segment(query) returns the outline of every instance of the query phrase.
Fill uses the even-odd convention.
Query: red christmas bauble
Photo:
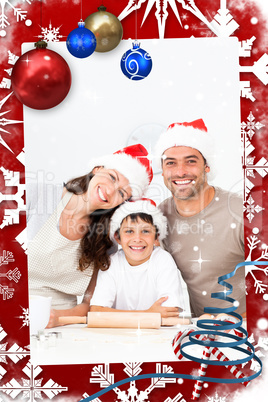
[[[46,48],[46,43],[42,41],[36,43],[36,48],[25,53],[18,59],[14,66],[11,77],[12,88],[17,98],[25,105],[31,108],[40,110],[52,108],[59,104],[67,95],[70,89],[71,83],[71,74],[69,66],[62,56],[55,52]]]

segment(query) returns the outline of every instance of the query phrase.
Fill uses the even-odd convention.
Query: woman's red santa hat
[[[114,236],[116,231],[120,229],[121,224],[126,217],[132,214],[140,213],[144,213],[151,216],[153,221],[153,224],[157,227],[159,236],[158,239],[161,240],[165,238],[167,234],[167,219],[160,210],[156,206],[155,202],[150,199],[143,198],[139,200],[133,201],[128,201],[122,204],[116,210],[112,216],[110,223],[110,238],[114,241]]]
[[[112,154],[101,156],[90,161],[89,170],[93,170],[95,167],[102,166],[108,169],[114,169],[118,171],[128,179],[132,192],[132,198],[140,198],[146,191],[153,177],[153,173],[151,165],[151,161],[148,157],[148,153],[145,147],[140,144],[136,144],[124,148]]]
[[[176,123],[170,124],[167,130],[161,134],[156,144],[154,153],[160,165],[163,158],[163,155],[166,150],[173,147],[180,146],[190,147],[195,149],[199,151],[206,160],[207,164],[210,168],[210,178],[215,175],[214,160],[215,156],[214,145],[214,141],[208,132],[207,128],[202,119],[200,119],[190,122]]]

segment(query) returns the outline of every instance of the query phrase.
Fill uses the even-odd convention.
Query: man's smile
[[[176,185],[187,185],[191,183],[193,183],[194,185],[195,181],[196,180],[190,179],[183,179],[181,180],[173,180],[172,182]]]

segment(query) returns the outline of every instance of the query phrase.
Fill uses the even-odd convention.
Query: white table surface
[[[104,328],[89,328],[84,324],[75,324],[44,330],[40,340],[31,336],[31,357],[32,363],[37,365],[72,364],[109,363],[136,362],[145,362],[178,361],[173,351],[172,344],[172,340],[177,333],[186,329],[198,329],[193,325],[179,325],[171,327],[162,327],[158,329]],[[201,358],[203,351],[203,346],[194,345],[187,347],[187,353]],[[219,348],[230,359],[241,358],[243,354],[230,348]],[[229,342],[227,338],[220,337],[217,339],[225,342]],[[56,332],[58,335],[57,339],[52,334]]]
[[[128,362],[133,361],[137,362],[168,361],[178,361],[172,349],[172,339],[178,332],[186,327],[179,325],[176,327],[162,327],[159,329],[135,329],[127,328],[123,329],[119,328],[88,328],[83,324],[76,324],[44,330],[44,335],[39,341],[31,336],[31,357],[32,363],[40,365],[55,364],[83,364],[107,362]],[[59,333],[60,337],[54,338],[48,335],[54,332]]]

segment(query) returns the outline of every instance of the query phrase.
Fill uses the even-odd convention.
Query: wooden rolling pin
[[[63,316],[59,317],[59,325],[78,324],[87,324],[87,327],[96,328],[143,328],[145,329],[156,328],[156,329],[161,327],[161,325],[168,326],[173,326],[178,324],[185,325],[189,325],[190,321],[189,319],[179,318],[161,318],[161,313],[152,313],[124,312],[89,312],[87,316]]]

